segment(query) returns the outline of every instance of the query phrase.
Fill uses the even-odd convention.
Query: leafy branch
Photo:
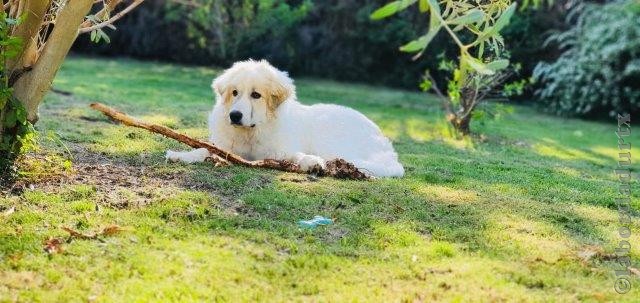
[[[430,15],[429,26],[426,34],[400,47],[400,51],[415,53],[414,59],[418,59],[438,33],[444,30],[453,42],[458,46],[460,53],[457,64],[453,64],[452,72],[453,76],[448,85],[448,98],[443,95],[428,72],[421,86],[424,90],[433,88],[443,101],[444,107],[447,112],[447,118],[457,130],[466,135],[470,132],[469,125],[472,114],[478,103],[493,89],[503,83],[512,74],[506,71],[510,64],[508,58],[503,54],[504,42],[500,32],[509,22],[516,9],[516,3],[506,0],[475,1],[471,0],[462,1],[458,0],[399,0],[388,3],[371,14],[372,19],[377,20],[389,17],[417,3],[420,11]],[[471,41],[465,42],[460,37],[474,37]],[[461,107],[456,111],[452,110],[456,106]]]

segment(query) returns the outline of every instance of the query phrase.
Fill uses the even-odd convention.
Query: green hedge
[[[235,61],[250,58],[266,58],[279,67],[289,71],[295,76],[304,75],[417,89],[419,78],[427,67],[436,70],[438,61],[435,57],[447,47],[443,39],[424,56],[432,56],[433,60],[412,61],[410,54],[399,52],[398,47],[423,33],[428,21],[415,10],[383,22],[369,20],[369,14],[387,0],[346,1],[332,0],[325,1],[313,0],[286,1],[282,0],[200,0],[202,6],[197,8],[157,1],[147,1],[136,10],[118,22],[116,31],[107,30],[112,42],[108,45],[91,43],[88,37],[81,37],[74,47],[75,52],[143,58],[192,64],[226,66]]]
[[[561,115],[574,115],[592,117],[613,116],[619,113],[636,113],[640,111],[640,3],[635,0],[615,1],[605,4],[581,4],[572,11],[567,20],[572,26],[568,30],[551,35],[547,42],[556,44],[563,52],[555,61],[538,64],[533,75],[537,82],[536,96],[548,111]]]

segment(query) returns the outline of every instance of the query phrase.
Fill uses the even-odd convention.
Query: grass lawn
[[[617,180],[612,172],[617,163],[616,124],[568,120],[541,114],[531,108],[516,106],[513,113],[472,127],[484,136],[471,140],[452,140],[436,99],[420,93],[310,79],[297,80],[299,98],[305,103],[328,102],[354,107],[375,121],[392,140],[407,171],[405,178],[368,181],[348,181],[237,167],[215,168],[206,163],[191,165],[164,162],[166,149],[188,149],[176,142],[142,130],[116,125],[87,106],[96,99],[140,118],[165,125],[201,138],[207,138],[206,115],[212,104],[210,82],[219,70],[124,60],[68,59],[54,82],[54,88],[73,94],[50,93],[44,103],[38,128],[41,147],[26,160],[22,187],[0,196],[0,301],[86,301],[107,302],[208,301],[256,301],[371,302],[404,301],[638,302],[640,284],[623,296],[613,292],[614,270],[620,266],[610,257],[618,243]],[[68,239],[63,225],[89,234],[113,223],[127,229],[121,233],[92,240],[73,239],[62,244],[62,253],[47,254],[42,243],[50,238]],[[296,221],[322,215],[336,218],[335,224],[313,230],[299,230]],[[640,261],[640,227],[636,216],[632,231],[632,261]],[[633,132],[632,146],[640,144],[639,132]],[[640,209],[640,200],[635,192],[632,207]],[[631,155],[640,155],[640,149],[634,147]]]

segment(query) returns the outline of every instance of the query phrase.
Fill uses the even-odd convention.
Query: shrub
[[[477,107],[487,95],[503,84],[512,74],[508,69],[510,62],[505,55],[504,39],[499,32],[507,26],[516,9],[517,4],[507,0],[496,0],[486,4],[480,4],[475,1],[446,0],[441,2],[434,0],[400,0],[388,3],[372,13],[371,18],[375,20],[391,16],[416,4],[420,12],[429,15],[429,24],[427,32],[418,38],[400,47],[401,51],[418,54],[413,58],[419,58],[428,47],[431,41],[442,31],[459,47],[458,62],[444,60],[440,69],[452,72],[452,78],[448,83],[447,96],[438,88],[435,80],[427,70],[420,88],[426,91],[432,88],[439,95],[443,102],[447,120],[457,132],[463,135],[469,135],[471,131],[470,125],[472,117],[478,117]]]
[[[568,16],[567,21],[572,25],[568,30],[551,35],[546,44],[556,43],[563,52],[556,61],[549,63],[538,63],[533,74],[538,86],[535,94],[549,111],[560,115],[601,116],[638,112],[640,107],[640,4],[635,0],[612,1],[606,4],[578,4]]]
[[[190,5],[177,5],[171,2],[157,1],[146,1],[137,9],[120,21],[117,31],[107,31],[112,43],[96,45],[83,37],[75,46],[75,51],[106,55],[123,55],[146,59],[156,59],[190,64],[227,66],[235,61],[250,58],[264,58],[297,76],[301,75],[325,77],[340,80],[371,83],[400,87],[415,88],[420,76],[426,68],[436,70],[438,60],[413,61],[410,56],[401,56],[397,46],[412,39],[421,33],[427,22],[416,12],[406,11],[384,23],[372,21],[369,16],[372,11],[387,0],[344,1],[340,0],[202,0]],[[443,43],[445,37],[437,37],[424,57],[435,57],[449,44]]]
[[[306,15],[311,7],[310,1],[305,1],[295,4],[289,4],[282,0],[237,1],[231,0],[203,0],[198,2],[198,6],[186,6],[182,4],[169,2],[166,7],[165,15],[167,20],[171,22],[184,22],[186,26],[186,34],[188,39],[204,52],[206,56],[218,62],[227,62],[238,58],[261,57],[265,54],[271,54],[278,57],[273,60],[286,61],[293,57],[292,46],[293,41],[285,38],[294,35],[294,30]]]

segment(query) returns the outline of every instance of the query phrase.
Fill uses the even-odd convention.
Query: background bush
[[[398,47],[416,38],[426,30],[427,20],[414,9],[383,22],[369,20],[370,13],[388,0],[341,1],[337,0],[198,0],[196,6],[160,1],[147,1],[119,22],[116,31],[107,30],[111,40],[110,44],[95,44],[89,41],[89,37],[81,37],[73,48],[77,52],[106,55],[130,56],[140,58],[203,65],[227,66],[235,61],[250,58],[266,58],[278,67],[289,71],[295,76],[315,76],[335,79],[416,89],[421,76],[426,68],[436,70],[438,63],[436,56],[448,47],[443,36],[433,42],[434,47],[424,56],[431,56],[433,60],[412,61],[411,55],[399,52]]]
[[[578,5],[567,18],[567,22],[572,25],[567,30],[552,35],[548,42],[556,43],[563,52],[555,61],[548,63],[539,63],[533,74],[538,83],[536,95],[548,111],[562,115],[579,115],[592,117],[605,116],[613,116],[617,113],[638,113],[640,108],[640,4],[634,0],[625,0],[601,4],[591,3]]]

